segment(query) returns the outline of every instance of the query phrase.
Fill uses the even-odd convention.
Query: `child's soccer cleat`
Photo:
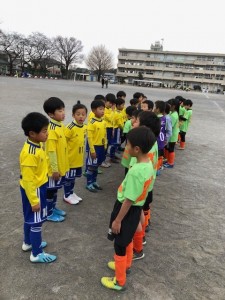
[[[167,163],[166,162],[163,166],[165,167],[163,168],[173,168],[175,166]]]
[[[103,173],[99,168],[98,170],[98,174],[102,174]]]
[[[93,193],[97,193],[97,191],[92,184],[88,185],[86,187],[87,190]]]
[[[143,236],[143,240],[142,244],[145,245],[147,244],[146,238],[144,237]]]
[[[79,200],[74,198],[72,194],[67,197],[64,196],[63,200],[68,203],[72,205],[75,205],[79,203]]]
[[[53,255],[43,252],[39,254],[35,257],[35,255],[34,257],[31,251],[30,260],[31,262],[36,263],[50,263],[56,260],[57,257],[54,255]]]
[[[32,245],[29,245],[23,242],[22,246],[22,250],[25,252],[32,250]],[[46,247],[47,246],[47,242],[46,241],[42,241],[41,245],[42,249]]]
[[[83,200],[81,197],[74,193],[73,192],[72,196],[74,199],[79,201],[79,202]]]
[[[110,289],[112,289],[118,291],[124,291],[125,289],[125,287],[123,286],[118,285],[118,284],[115,277],[102,277],[101,280],[102,285],[107,288]]]
[[[110,167],[105,161],[99,166],[105,168],[109,168]]]
[[[47,221],[56,222],[61,222],[65,220],[65,218],[64,217],[53,213],[52,215],[47,217]]]
[[[53,210],[53,214],[54,214],[65,217],[66,216],[66,212],[55,207]]]
[[[145,257],[145,253],[144,255],[143,251],[139,252],[134,251],[133,254],[133,260],[137,260],[142,259]]]
[[[107,265],[109,269],[113,270],[114,272],[115,270],[115,261],[109,261]],[[126,273],[128,276],[131,272],[131,269],[129,268],[127,270],[126,268]]]
[[[92,184],[95,189],[99,190],[103,190],[103,188],[96,182]]]

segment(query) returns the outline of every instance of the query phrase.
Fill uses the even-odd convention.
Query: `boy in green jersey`
[[[180,118],[182,122],[180,126],[180,136],[181,138],[179,150],[184,150],[185,148],[185,137],[191,120],[192,114],[192,108],[193,102],[191,100],[187,99],[184,103],[184,113],[182,117],[180,117]]]
[[[127,135],[127,147],[130,155],[137,158],[137,162],[128,172],[125,178],[118,189],[117,198],[111,216],[108,237],[110,240],[114,240],[114,248],[115,250],[114,261],[108,263],[108,268],[115,270],[115,277],[102,277],[101,282],[105,287],[119,291],[124,290],[126,281],[126,273],[131,266],[133,254],[133,245],[132,240],[140,219],[141,211],[147,195],[153,176],[153,168],[148,156],[149,151],[155,143],[156,139],[154,135],[150,129],[144,126],[132,129]]]

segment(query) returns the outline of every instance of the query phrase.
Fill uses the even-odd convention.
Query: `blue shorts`
[[[81,177],[82,175],[82,167],[78,167],[80,168],[72,168],[66,173],[65,178],[68,179],[75,179],[77,177]]]
[[[105,160],[105,147],[103,146],[94,146],[96,154],[96,159],[92,159],[91,156],[90,150],[89,150],[87,158],[87,166],[90,166],[97,167],[102,164]]]
[[[120,128],[115,128],[114,131],[114,135],[111,141],[111,144],[114,145],[119,145],[121,140],[120,139],[121,132]]]
[[[52,177],[48,177],[47,189],[58,189],[62,188],[63,184],[64,186],[65,180],[65,176],[63,176],[57,181],[53,180],[53,178]]]
[[[33,212],[29,201],[26,194],[25,190],[20,186],[21,195],[22,199],[23,211],[24,218],[24,222],[28,224],[34,224],[41,223],[45,221],[47,217],[47,207],[46,194],[46,190],[47,184],[45,184],[43,185],[37,189],[37,195],[40,201],[40,210],[37,212]]]
[[[113,129],[111,126],[110,128],[106,128],[107,133],[107,137],[108,145],[111,145],[112,141],[112,137]]]

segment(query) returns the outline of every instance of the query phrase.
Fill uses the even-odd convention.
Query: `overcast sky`
[[[116,67],[117,60],[118,48],[122,47],[136,49],[150,49],[150,45],[156,41],[163,39],[164,50],[173,51],[207,52],[210,53],[225,53],[225,20],[223,6],[224,0],[205,1],[201,0],[190,0],[186,1],[178,0],[162,0],[158,1],[146,0],[135,1],[121,0],[108,1],[104,0],[86,0],[88,1],[70,0],[57,1],[49,0],[38,0],[34,1],[30,0],[3,0],[0,9],[0,27],[3,31],[10,32],[14,31],[25,35],[29,35],[33,32],[40,32],[49,37],[60,35],[69,37],[72,36],[82,41],[84,48],[83,53],[86,54],[90,51],[92,47],[102,44],[113,53]]]

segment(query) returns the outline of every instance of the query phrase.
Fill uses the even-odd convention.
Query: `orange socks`
[[[133,240],[126,248],[127,261],[126,262],[126,269],[129,269],[131,267],[133,256]]]
[[[115,264],[115,274],[117,283],[121,286],[124,286],[126,282],[126,271],[127,259],[127,255],[123,256],[119,256],[115,254],[114,256]]]
[[[169,152],[168,159],[168,164],[173,165],[174,165],[175,157],[175,152],[171,152],[170,154]]]
[[[185,149],[185,142],[180,142],[180,149]]]
[[[135,251],[139,253],[140,252],[143,250],[143,235],[142,231],[136,231],[133,238],[133,247]]]

